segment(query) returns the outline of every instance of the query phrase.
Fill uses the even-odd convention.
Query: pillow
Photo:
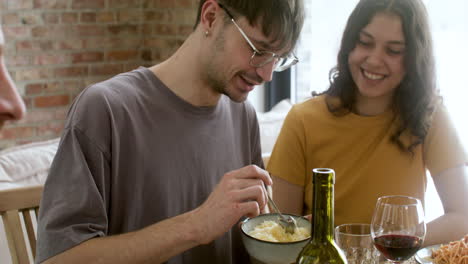
[[[262,156],[268,156],[273,149],[274,145],[282,127],[285,118],[287,114],[292,107],[292,104],[287,100],[282,100],[272,108],[269,112],[261,113],[257,113],[257,117],[259,122],[262,152]]]
[[[59,142],[59,138],[50,140],[21,145],[10,148],[0,151],[0,189],[5,189],[15,187],[19,187],[31,185],[44,184],[52,162],[57,150]]]

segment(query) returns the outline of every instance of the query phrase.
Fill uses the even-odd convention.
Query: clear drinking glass
[[[353,223],[349,224],[338,225],[335,229],[335,240],[337,244],[347,257],[348,264],[378,264],[380,255],[378,250],[374,246],[372,238],[370,232],[370,224],[358,223]]]
[[[422,246],[426,232],[426,227],[424,213],[420,199],[407,196],[385,196],[379,198],[375,207],[371,225],[371,235],[375,246],[383,255],[387,259],[393,263],[400,263],[411,258]]]

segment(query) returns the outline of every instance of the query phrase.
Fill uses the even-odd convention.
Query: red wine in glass
[[[403,235],[382,235],[374,239],[374,243],[376,247],[387,259],[399,262],[407,260],[413,256],[421,247],[423,242],[421,238],[415,236]]]
[[[394,263],[399,263],[409,259],[421,248],[426,232],[426,226],[424,218],[424,212],[420,200],[416,198],[407,196],[383,196],[378,199],[374,212],[371,224],[371,236],[374,242],[375,247],[381,252],[386,259]]]

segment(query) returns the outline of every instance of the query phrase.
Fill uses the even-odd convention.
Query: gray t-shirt
[[[44,194],[41,202],[38,229],[37,263],[43,261],[94,237],[119,234],[137,230],[171,217],[190,211],[203,203],[226,172],[251,164],[263,167],[261,156],[258,122],[253,107],[247,103],[236,103],[223,95],[215,107],[196,107],[179,98],[160,81],[149,69],[140,68],[131,72],[121,74],[111,79],[91,86],[82,92],[71,107],[58,150],[45,185]],[[238,227],[234,226],[230,231],[210,244],[196,247],[170,259],[167,263],[249,263],[248,258],[241,242]]]

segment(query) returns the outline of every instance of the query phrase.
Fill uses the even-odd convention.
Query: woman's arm
[[[438,174],[433,176],[434,183],[441,200],[445,213],[440,217],[427,224],[427,233],[424,244],[429,245],[445,243],[463,238],[468,232],[468,173],[467,166],[462,165],[457,167],[445,170]]]
[[[304,193],[303,187],[290,183],[283,179],[272,175],[272,179],[273,183],[272,187],[273,191],[273,198],[276,204],[281,212],[286,213],[299,215],[303,215]]]

